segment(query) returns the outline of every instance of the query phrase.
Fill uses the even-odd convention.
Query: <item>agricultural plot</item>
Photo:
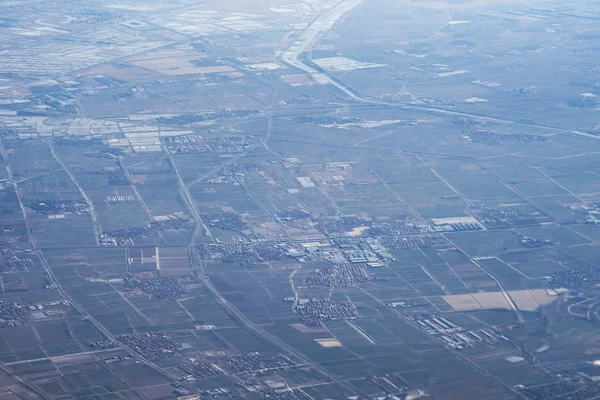
[[[140,156],[141,159],[129,160],[124,163],[124,168],[127,170],[131,180],[139,192],[152,216],[155,217],[186,212],[179,194],[175,173],[164,158],[156,158],[156,156]]]
[[[492,1],[405,4],[397,1],[206,1],[202,6],[177,2],[142,4],[66,1],[59,10],[43,2],[0,2],[3,52],[0,81],[0,362],[7,372],[1,392],[10,398],[185,399],[200,398],[281,399],[286,400],[368,398],[491,399],[597,397],[596,376],[600,233],[600,198],[596,37],[594,12],[584,1],[548,2],[547,7]]]

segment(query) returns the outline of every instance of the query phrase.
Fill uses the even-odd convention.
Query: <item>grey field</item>
[[[203,399],[600,400],[600,1],[399,0],[0,0],[0,400],[124,400]]]

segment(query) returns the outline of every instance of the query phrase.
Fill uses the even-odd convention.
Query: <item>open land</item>
[[[0,394],[8,399],[420,399],[600,399],[600,128],[599,121],[598,12],[586,1],[430,1],[390,0],[116,1],[101,0],[48,2],[0,1]]]

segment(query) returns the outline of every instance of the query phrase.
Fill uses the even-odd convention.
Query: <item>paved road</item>
[[[281,54],[280,58],[283,63],[308,73],[315,81],[322,83],[327,83],[336,87],[350,97],[355,100],[363,102],[371,102],[358,96],[351,90],[326,74],[319,71],[314,68],[307,65],[298,60],[298,56],[305,51],[309,51],[321,36],[332,28],[339,19],[365,1],[366,0],[346,0],[339,3],[334,7],[321,14],[314,20],[291,46]]]
[[[417,105],[404,102],[387,102],[363,97],[357,94],[350,88],[329,75],[325,71],[321,71],[302,62],[298,58],[302,52],[309,51],[322,36],[328,31],[345,15],[360,5],[366,0],[345,0],[318,16],[306,29],[294,43],[281,53],[280,60],[287,65],[302,71],[306,73],[319,83],[332,85],[353,100],[366,104],[390,106],[407,110],[412,110],[458,117],[465,117],[494,123],[533,127],[557,133],[568,133],[600,140],[600,136],[595,135],[577,130],[573,130],[541,124],[524,122],[509,119],[492,117],[470,113]]]
[[[201,235],[202,228],[211,241],[215,241],[210,231],[204,222],[198,209],[189,191],[189,185],[186,185],[176,165],[171,156],[170,152],[166,146],[163,146],[163,150],[176,176],[180,190],[180,194],[192,216],[195,222],[195,227],[194,232],[190,240],[190,244],[194,244],[197,237]],[[218,169],[223,168],[220,165]]]
[[[190,257],[195,278],[207,288],[222,307],[243,326],[258,337],[271,344],[287,355],[303,364],[308,366],[319,373],[323,376],[347,390],[349,394],[356,394],[358,390],[353,387],[310,360],[305,356],[273,335],[258,327],[225,298],[205,275],[204,270],[204,265],[194,244],[194,238],[192,238],[189,248]],[[208,233],[211,240],[215,243],[215,240],[206,226],[196,205],[175,164],[172,159],[168,149],[165,149],[169,161],[177,177],[180,188],[180,192],[195,222],[197,227],[204,227]]]
[[[17,184],[13,176],[10,166],[7,161],[6,166],[9,175],[9,179],[13,184],[14,189],[17,195],[27,230],[28,235],[32,248],[38,255],[51,281],[57,288],[60,295],[72,305],[72,307],[88,319],[96,329],[104,334],[104,335],[115,343],[119,344],[115,337],[97,321],[92,317],[80,306],[71,300],[69,296],[64,291],[57,280],[41,251],[37,248],[33,237],[31,231]],[[44,399],[50,400],[52,397],[33,384],[22,378],[15,373],[4,364],[0,362],[0,370],[13,377],[28,388]],[[168,376],[173,379],[177,378],[154,364],[138,356],[140,361]],[[6,156],[2,140],[0,140],[0,154],[5,160],[9,160]],[[133,355],[138,354],[126,346],[120,346]]]
[[[284,353],[302,364],[308,366],[328,379],[342,387],[348,391],[348,395],[357,393],[357,389],[340,379],[306,357],[295,349],[268,332],[257,326],[252,322],[232,304],[224,297],[220,293],[214,286],[204,273],[202,261],[194,247],[190,247],[190,253],[192,257],[192,264],[199,268],[194,270],[194,275],[198,281],[202,283],[212,294],[221,306],[243,326],[249,331],[266,342],[276,347]]]
[[[124,349],[131,354],[136,356],[139,361],[152,368],[160,372],[164,375],[175,381],[179,378],[150,361],[146,359],[136,351],[118,341],[117,338],[92,316],[82,307],[71,299],[69,295],[65,292],[59,282],[56,278],[46,259],[41,251],[37,250],[36,251],[51,281],[56,287],[60,295],[71,304],[71,306],[83,316],[99,331],[106,337],[123,349]]]
[[[96,245],[100,247],[100,240],[102,232],[102,229],[94,207],[93,203],[86,193],[67,167],[56,153],[51,141],[45,139],[45,142],[48,146],[54,159],[56,160],[73,183],[78,189],[87,204],[89,209],[93,227],[95,237]]]

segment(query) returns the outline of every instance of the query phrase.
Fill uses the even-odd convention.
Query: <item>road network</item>
[[[279,58],[282,63],[306,73],[317,83],[332,85],[354,101],[367,104],[388,106],[411,110],[427,112],[459,117],[463,117],[501,124],[508,124],[538,128],[557,133],[569,133],[596,139],[600,139],[600,136],[577,130],[566,130],[562,128],[547,125],[493,117],[439,108],[417,105],[405,102],[389,102],[363,97],[357,94],[350,88],[334,78],[326,72],[307,64],[299,59],[300,55],[305,52],[309,52],[322,37],[344,16],[362,4],[366,0],[345,0],[316,17],[291,45],[279,54]]]

